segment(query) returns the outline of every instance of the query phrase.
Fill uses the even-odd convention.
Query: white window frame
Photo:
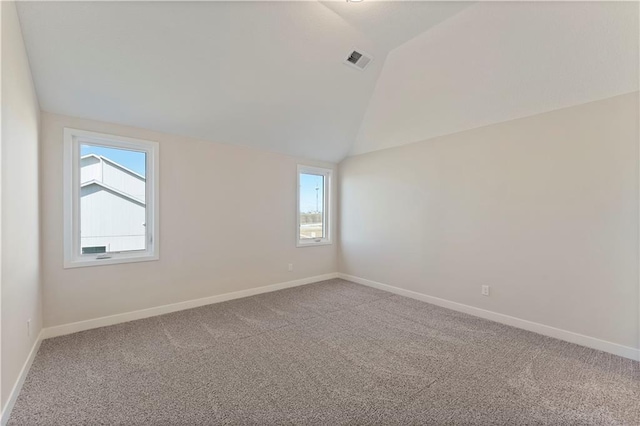
[[[332,180],[333,170],[325,168],[303,165],[297,165],[297,175],[296,216],[297,220],[296,235],[296,247],[309,247],[327,245],[332,244],[331,234],[332,236],[332,206],[331,202],[332,196]],[[324,238],[311,239],[300,239],[300,174],[309,174],[322,175],[324,179],[323,218],[323,222]]]
[[[115,264],[159,260],[159,254],[159,148],[159,144],[155,142],[69,128],[64,128],[64,167],[63,171],[64,225],[64,268],[110,265]],[[146,174],[145,178],[146,188],[145,200],[146,208],[146,231],[147,245],[145,250],[141,250],[100,254],[81,254],[80,225],[80,144],[96,145],[119,149],[128,149],[146,153]]]

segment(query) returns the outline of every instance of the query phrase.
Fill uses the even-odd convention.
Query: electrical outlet
[[[31,334],[31,319],[28,319],[27,322],[27,335],[30,336]]]
[[[489,296],[490,294],[490,286],[486,285],[482,285],[481,292],[482,295],[485,296]]]
[[[293,271],[294,267],[294,265],[290,263],[289,265],[288,263],[288,271],[291,271],[289,272]]]

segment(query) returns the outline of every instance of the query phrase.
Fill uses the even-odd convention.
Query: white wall
[[[630,347],[639,348],[638,263],[638,91],[590,103],[349,158],[340,163],[340,206],[341,272],[409,290],[548,325]],[[491,285],[491,297],[482,297],[479,290],[482,284]]]
[[[24,47],[20,26],[13,2],[3,1],[1,5],[2,11],[2,141],[1,197],[2,201],[1,246],[1,339],[1,403],[4,410],[10,393],[42,327],[40,274],[39,180],[38,154],[39,108]],[[27,335],[27,321],[31,318],[31,336]]]
[[[44,305],[44,322],[46,327],[210,296],[329,273],[337,271],[337,244],[296,249],[296,168],[298,161],[292,157],[229,145],[206,142],[134,128],[46,113],[42,117],[42,237]],[[62,200],[62,168],[63,130],[64,126],[155,141],[160,143],[160,261],[68,269],[63,269]],[[312,165],[336,167],[327,163],[307,162]],[[288,272],[288,263],[294,263],[294,272]]]

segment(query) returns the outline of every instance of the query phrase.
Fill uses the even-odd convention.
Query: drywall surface
[[[423,140],[633,92],[638,90],[639,38],[639,4],[635,2],[484,1],[476,3],[391,51],[388,55],[350,154],[359,154]]]
[[[39,216],[39,176],[38,157],[39,107],[34,88],[14,2],[3,1],[1,5],[2,11],[2,128],[1,199],[2,208],[1,229],[1,328],[1,377],[1,403],[3,409],[42,327],[41,311],[40,260],[39,240],[40,236]],[[27,331],[27,322],[30,318],[30,335]]]
[[[42,155],[43,195],[42,199],[44,322],[47,327],[122,313],[336,272],[337,268],[337,244],[314,247],[296,248],[296,183],[297,163],[335,168],[332,164],[304,161],[288,156],[243,147],[207,142],[135,128],[47,113],[42,114]],[[156,261],[69,269],[63,269],[63,127],[73,128],[154,141],[160,145],[160,260]],[[294,264],[294,271],[288,272],[288,263]]]
[[[421,293],[544,324],[638,349],[638,137],[638,91],[628,94],[394,148],[351,157],[340,163],[340,272]],[[490,297],[481,296],[481,285],[491,285]]]
[[[336,161],[345,157],[357,132],[387,52],[331,10],[316,1],[240,2],[233,1],[153,2],[115,1],[93,2],[22,2],[18,5],[39,96],[44,111],[99,120],[203,139],[327,161]],[[356,46],[376,58],[363,73],[342,63]]]

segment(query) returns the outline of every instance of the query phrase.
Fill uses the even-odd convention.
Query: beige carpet
[[[640,424],[640,363],[340,280],[324,282],[51,339],[43,342],[10,418],[9,425],[102,425],[336,424],[474,424],[535,425]]]

